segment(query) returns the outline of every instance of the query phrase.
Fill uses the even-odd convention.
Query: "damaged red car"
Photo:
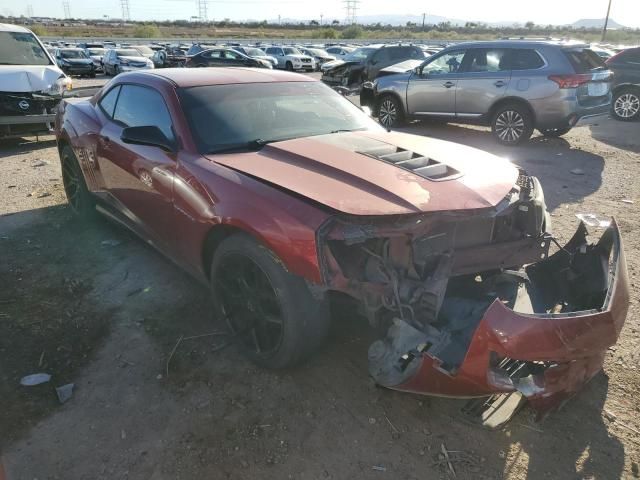
[[[84,218],[99,212],[130,229],[210,286],[217,316],[225,320],[245,353],[256,363],[273,369],[294,365],[312,354],[325,339],[329,323],[329,304],[334,296],[351,297],[381,336],[369,348],[369,374],[382,386],[414,393],[482,399],[483,415],[490,417],[489,400],[503,398],[510,406],[525,399],[542,414],[562,404],[601,369],[606,349],[617,341],[628,309],[628,279],[620,235],[614,220],[599,239],[590,241],[583,223],[566,246],[557,244],[551,232],[540,182],[505,160],[472,148],[434,139],[386,131],[346,99],[312,78],[287,72],[225,68],[219,69],[171,69],[121,74],[89,99],[66,99],[57,113],[56,132],[65,189],[71,209]]]

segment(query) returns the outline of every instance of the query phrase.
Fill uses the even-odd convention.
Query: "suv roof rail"
[[[542,41],[559,40],[554,38],[549,36],[535,37],[530,37],[520,36],[518,37],[501,37],[500,40],[513,40],[534,41]]]

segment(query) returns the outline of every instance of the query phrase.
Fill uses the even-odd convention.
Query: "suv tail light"
[[[572,88],[576,88],[592,80],[592,74],[571,74],[569,75],[552,75],[548,77],[550,81],[551,80],[558,84],[560,89]]]

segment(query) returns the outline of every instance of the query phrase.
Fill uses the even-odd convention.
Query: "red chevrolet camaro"
[[[55,124],[65,189],[71,208],[82,218],[99,212],[127,227],[210,286],[218,318],[225,319],[244,352],[256,363],[271,368],[290,366],[309,356],[325,339],[329,323],[328,304],[337,292],[351,296],[375,328],[385,333],[369,348],[369,372],[378,384],[398,390],[446,396],[477,397],[515,406],[525,399],[543,414],[565,401],[602,368],[605,350],[616,342],[627,313],[629,292],[624,254],[615,220],[598,241],[590,244],[583,223],[570,242],[549,255],[552,237],[540,182],[503,159],[475,149],[443,141],[384,130],[357,107],[321,83],[300,74],[264,70],[220,69],[170,69],[119,75],[88,100],[69,99],[60,106]],[[484,409],[484,421],[493,410]]]

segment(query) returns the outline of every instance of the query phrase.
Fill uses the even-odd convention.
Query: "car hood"
[[[0,90],[7,92],[39,92],[47,89],[59,78],[64,76],[63,72],[56,65],[35,66],[13,65],[0,65]]]
[[[118,58],[133,62],[146,63],[149,59],[143,56],[121,56]]]
[[[411,59],[381,69],[382,72],[401,73],[410,72],[424,62],[424,59],[421,60]]]
[[[493,208],[497,206],[515,185],[519,172],[510,162],[480,150],[449,142],[396,132],[365,131],[324,135],[272,143],[257,152],[209,155],[210,160],[321,204],[334,210],[353,215],[386,215]],[[447,174],[438,178],[429,178],[422,173],[398,166],[379,156],[405,150],[413,153],[413,158],[428,157],[433,164],[447,169]]]
[[[327,63],[325,68],[322,70],[325,72],[339,71],[355,65],[362,65],[362,62],[358,61],[348,61],[338,60],[336,61]]]
[[[313,59],[310,56],[302,54],[292,54],[288,55],[285,55],[290,58],[303,59]]]

